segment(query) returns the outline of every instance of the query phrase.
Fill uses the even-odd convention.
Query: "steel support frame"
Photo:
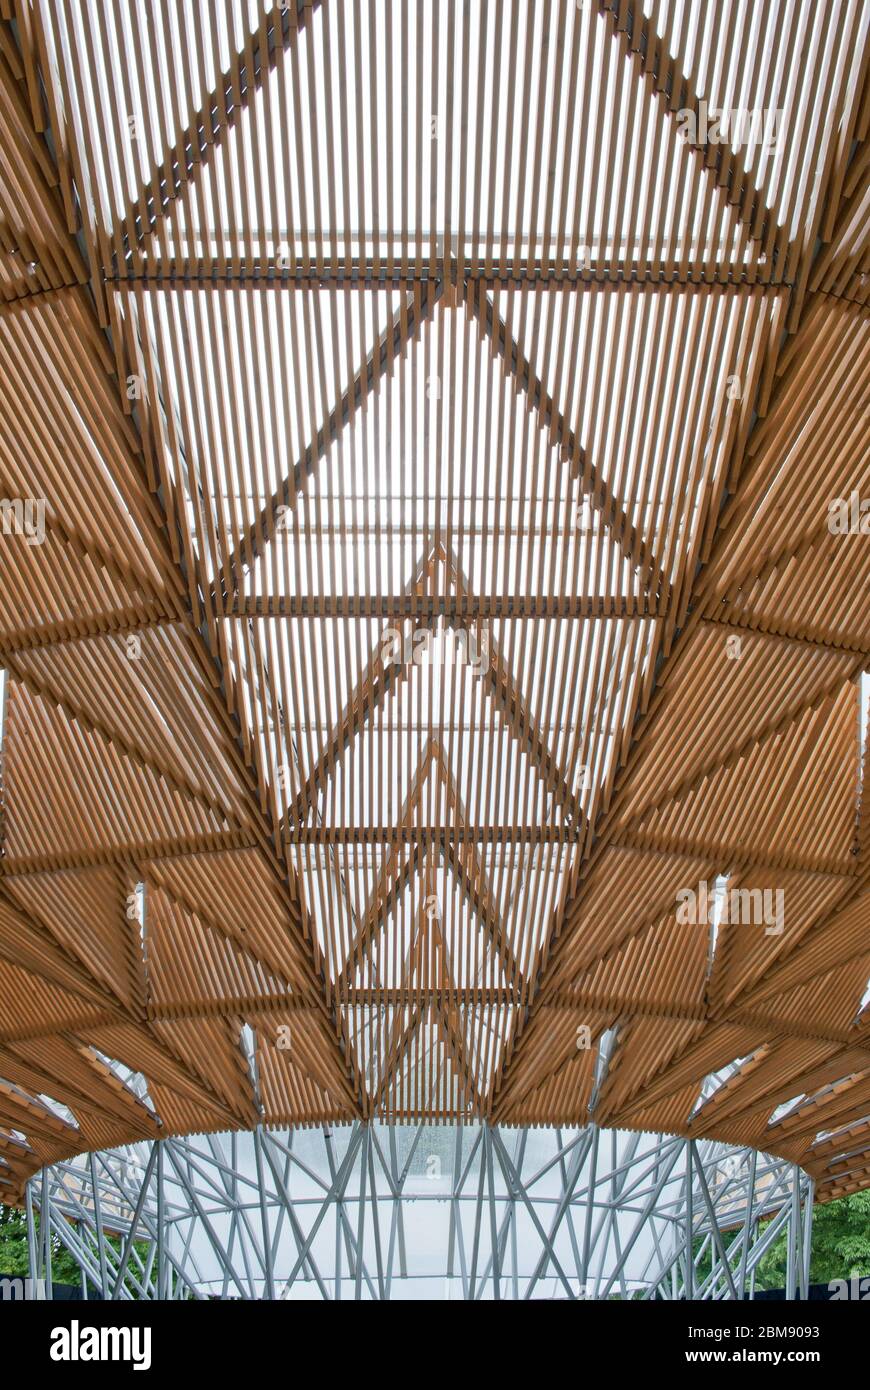
[[[30,1272],[51,1297],[51,1245],[58,1238],[79,1265],[84,1290],[107,1299],[459,1298],[465,1300],[556,1298],[741,1299],[751,1297],[760,1260],[781,1236],[786,1236],[786,1297],[808,1297],[813,1182],[791,1163],[717,1143],[585,1127],[577,1130],[510,1130],[478,1124],[453,1128],[355,1123],[351,1126],[160,1140],[59,1163],[30,1180],[26,1196]]]

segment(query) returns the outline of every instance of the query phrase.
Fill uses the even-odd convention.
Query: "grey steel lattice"
[[[813,1182],[793,1164],[716,1143],[598,1129],[502,1131],[496,1127],[364,1126],[339,1128],[175,1138],[70,1160],[44,1171],[28,1189],[31,1276],[51,1289],[51,1231],[74,1256],[85,1280],[106,1298],[462,1298],[751,1298],[758,1262],[784,1232],[787,1238],[787,1297],[807,1296]],[[50,1213],[37,1236],[34,1210]]]

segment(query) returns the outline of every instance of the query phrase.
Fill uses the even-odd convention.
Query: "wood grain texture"
[[[746,5],[511,0],[497,6],[311,3],[205,5],[13,0],[0,17],[0,665],[5,673],[0,779],[0,1200],[19,1201],[28,1175],[59,1156],[162,1133],[379,1119],[640,1127],[753,1145],[804,1165],[823,1200],[870,1184],[870,850],[862,736],[870,655],[870,535],[831,533],[828,504],[870,496],[867,425],[870,402],[870,92],[867,0]],[[682,920],[680,895],[705,883],[763,904],[782,894],[784,923]],[[779,113],[774,149],[696,134],[717,106]],[[728,1080],[697,1105],[704,1078],[738,1063]]]

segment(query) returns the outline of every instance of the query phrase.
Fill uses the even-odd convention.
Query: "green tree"
[[[860,1192],[817,1207],[814,1211],[810,1271],[810,1282],[825,1284],[834,1279],[870,1275],[870,1192]],[[756,1287],[763,1289],[784,1288],[786,1277],[787,1236],[784,1232],[759,1263],[756,1276]]]
[[[26,1277],[29,1273],[26,1218],[25,1212],[17,1208],[0,1206],[0,1274]],[[57,1236],[53,1235],[51,1240],[52,1260],[52,1278],[59,1283],[79,1284],[81,1279],[79,1266]],[[34,1212],[34,1223],[39,1241],[39,1212]]]
[[[870,1276],[870,1190],[845,1197],[814,1208],[810,1271],[810,1282],[826,1284],[835,1279],[856,1276]],[[787,1235],[785,1230],[756,1266],[755,1287],[760,1290],[777,1289],[786,1287]],[[701,1278],[711,1270],[709,1252],[702,1262]],[[759,1233],[763,1234],[766,1223],[760,1223]]]
[[[813,1231],[810,1276],[812,1282],[826,1283],[835,1278],[870,1275],[870,1191],[864,1191],[815,1207],[813,1218]]]
[[[26,1214],[22,1209],[0,1206],[0,1275],[27,1277],[29,1273]],[[81,1286],[81,1270],[75,1259],[55,1233],[51,1241],[53,1282]],[[134,1248],[144,1263],[147,1259],[149,1250],[149,1241],[135,1241]],[[106,1235],[107,1242],[119,1257],[121,1249],[121,1240],[115,1235]],[[35,1210],[34,1219],[37,1241],[39,1243],[39,1213]]]

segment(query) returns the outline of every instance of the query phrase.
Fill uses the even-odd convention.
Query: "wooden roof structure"
[[[870,631],[870,538],[860,532],[870,401],[870,93],[867,1],[506,0],[490,7],[449,0],[214,0],[0,0],[0,574],[0,665],[5,671],[0,879],[0,1200],[17,1200],[30,1173],[65,1155],[173,1133],[370,1118],[629,1127],[746,1143],[804,1165],[823,1199],[870,1185],[870,839],[862,776]],[[678,894],[699,884],[784,894],[784,929],[679,920]],[[716,143],[708,126],[715,108],[772,113],[773,127]],[[859,524],[832,534],[828,504],[849,498]],[[728,1076],[700,1105],[705,1077]]]

